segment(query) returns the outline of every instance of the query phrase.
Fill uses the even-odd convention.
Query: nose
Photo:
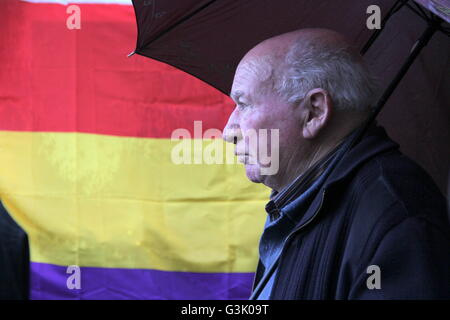
[[[235,109],[230,116],[226,125],[224,128],[222,137],[226,142],[231,143],[237,144],[237,143],[241,138],[242,140],[242,133],[239,125],[238,118],[238,113],[237,109]]]

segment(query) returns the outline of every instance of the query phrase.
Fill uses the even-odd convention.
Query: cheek
[[[272,128],[277,128],[272,120],[268,119],[265,117],[257,116],[248,121],[241,127],[243,135],[246,144],[255,145],[260,145],[260,143],[268,140],[270,136],[270,132]]]
[[[255,114],[253,114],[241,120],[241,129],[246,150],[246,152],[252,155],[257,155],[258,136],[261,129],[264,129],[264,122],[262,116]]]
[[[264,114],[262,114],[260,110],[256,110],[255,109],[251,110],[245,111],[245,113],[241,115],[241,119],[240,123],[241,129],[246,130],[257,130],[264,127],[266,120],[267,116]]]
[[[240,123],[243,136],[246,146],[251,150],[256,150],[258,146],[262,143],[270,141],[270,131],[274,128],[278,128],[277,122],[279,121],[276,118],[268,116],[267,113],[260,112],[256,112],[246,117],[242,118],[241,125]]]
[[[301,138],[297,131],[291,129],[289,130],[287,129],[283,131],[281,129],[280,132],[278,147],[278,151],[280,159],[285,159],[286,157],[290,157],[293,153],[297,153],[301,148],[302,142]]]

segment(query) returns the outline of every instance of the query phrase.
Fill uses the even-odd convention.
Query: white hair
[[[318,43],[312,39],[304,40],[295,44],[289,49],[280,67],[273,71],[275,78],[272,83],[276,92],[289,103],[297,103],[304,98],[309,91],[315,88],[321,88],[327,91],[330,95],[336,110],[363,111],[373,110],[379,95],[377,82],[360,56],[355,56],[347,45],[343,44],[341,46]]]

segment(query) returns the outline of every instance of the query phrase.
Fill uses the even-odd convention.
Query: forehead
[[[263,57],[253,58],[253,59],[241,62],[237,68],[233,82],[232,88],[230,96],[235,100],[241,98],[245,98],[252,95],[262,84],[270,78],[272,72],[271,71],[272,68],[269,62]]]

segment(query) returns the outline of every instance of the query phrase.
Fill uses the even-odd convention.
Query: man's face
[[[231,96],[236,103],[236,107],[229,119],[224,131],[224,138],[229,142],[233,142],[234,135],[236,144],[235,151],[239,161],[245,164],[247,178],[254,182],[263,183],[272,188],[277,185],[277,180],[283,179],[288,169],[299,164],[289,163],[294,159],[292,155],[301,151],[303,138],[301,132],[302,111],[299,106],[295,107],[285,102],[274,92],[270,90],[266,83],[271,71],[261,67],[260,63],[251,60],[249,63],[241,63],[236,72],[232,87]],[[275,174],[263,175],[261,169],[274,165],[273,161],[278,161]],[[266,146],[271,163],[261,161],[261,151]],[[274,139],[274,132],[270,129],[279,129],[279,139]],[[267,140],[261,133],[267,131]],[[273,153],[279,149],[279,156]],[[257,139],[253,141],[254,135],[255,131]]]

